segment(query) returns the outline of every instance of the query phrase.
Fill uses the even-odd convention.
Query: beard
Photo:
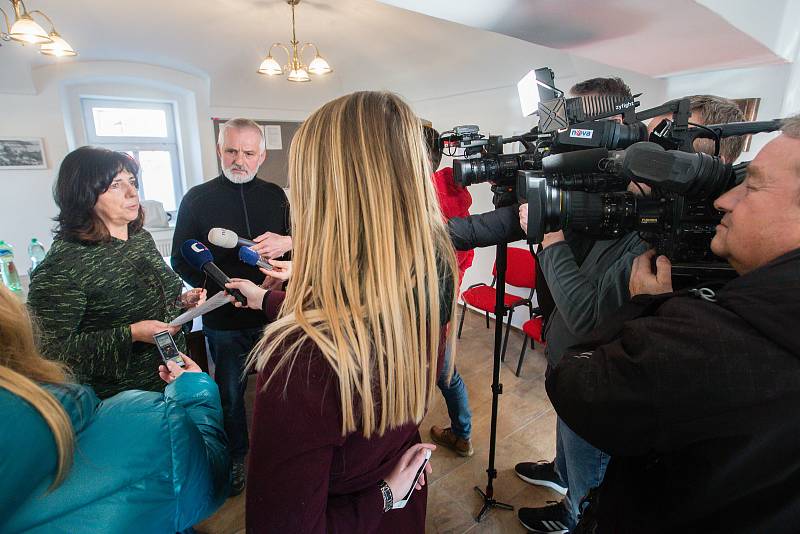
[[[248,172],[245,174],[240,174],[238,175],[233,172],[233,167],[223,167],[223,174],[227,179],[236,184],[243,184],[252,181],[255,177],[257,171],[252,173]]]

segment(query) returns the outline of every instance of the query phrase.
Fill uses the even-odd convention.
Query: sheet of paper
[[[230,303],[224,292],[219,292],[207,300],[201,305],[191,309],[179,316],[169,323],[172,326],[179,326],[189,322],[199,316],[214,310],[226,304]]]
[[[266,143],[266,150],[282,150],[282,136],[281,127],[278,125],[264,125],[264,131]]]

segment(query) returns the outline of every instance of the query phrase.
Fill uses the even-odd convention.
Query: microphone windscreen
[[[247,247],[241,247],[239,250],[239,259],[243,262],[249,265],[253,266],[257,266],[257,264],[260,259],[260,255],[255,251]]]
[[[224,248],[235,248],[238,244],[238,237],[235,232],[222,228],[212,228],[208,234],[208,241],[212,244]]]
[[[181,247],[181,253],[184,259],[194,268],[201,271],[203,267],[206,263],[213,262],[213,256],[206,246],[197,240],[190,239],[190,240],[185,241]]]

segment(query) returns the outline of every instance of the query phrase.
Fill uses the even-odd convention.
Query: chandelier
[[[7,13],[1,8],[7,31],[3,32],[0,27],[0,40],[7,41],[14,40],[19,42],[40,45],[40,53],[53,56],[76,56],[77,52],[58,34],[51,19],[39,10],[29,11],[22,0],[9,0],[13,7],[14,21],[12,25]],[[50,31],[46,32],[33,18],[34,13],[41,16],[50,24]]]
[[[295,25],[295,7],[301,0],[286,0],[292,10],[292,28],[291,53],[287,46],[281,43],[274,43],[270,48],[267,56],[262,62],[257,73],[272,76],[281,75],[288,71],[288,80],[294,82],[310,82],[309,74],[322,75],[333,72],[327,61],[320,56],[317,46],[307,41],[301,45],[296,38]],[[272,55],[272,50],[277,47],[283,48],[287,55],[287,64],[282,67]],[[312,47],[315,54],[314,58],[307,67],[302,60],[302,54],[307,47]]]

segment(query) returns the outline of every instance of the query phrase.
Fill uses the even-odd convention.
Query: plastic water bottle
[[[22,295],[22,287],[18,273],[13,261],[14,258],[12,246],[0,240],[0,274],[2,277],[2,283],[13,292]]]
[[[29,270],[29,276],[35,268],[42,262],[46,254],[44,246],[39,242],[37,238],[32,238],[32,239],[28,247],[28,252],[30,259],[31,263],[31,267]]]

